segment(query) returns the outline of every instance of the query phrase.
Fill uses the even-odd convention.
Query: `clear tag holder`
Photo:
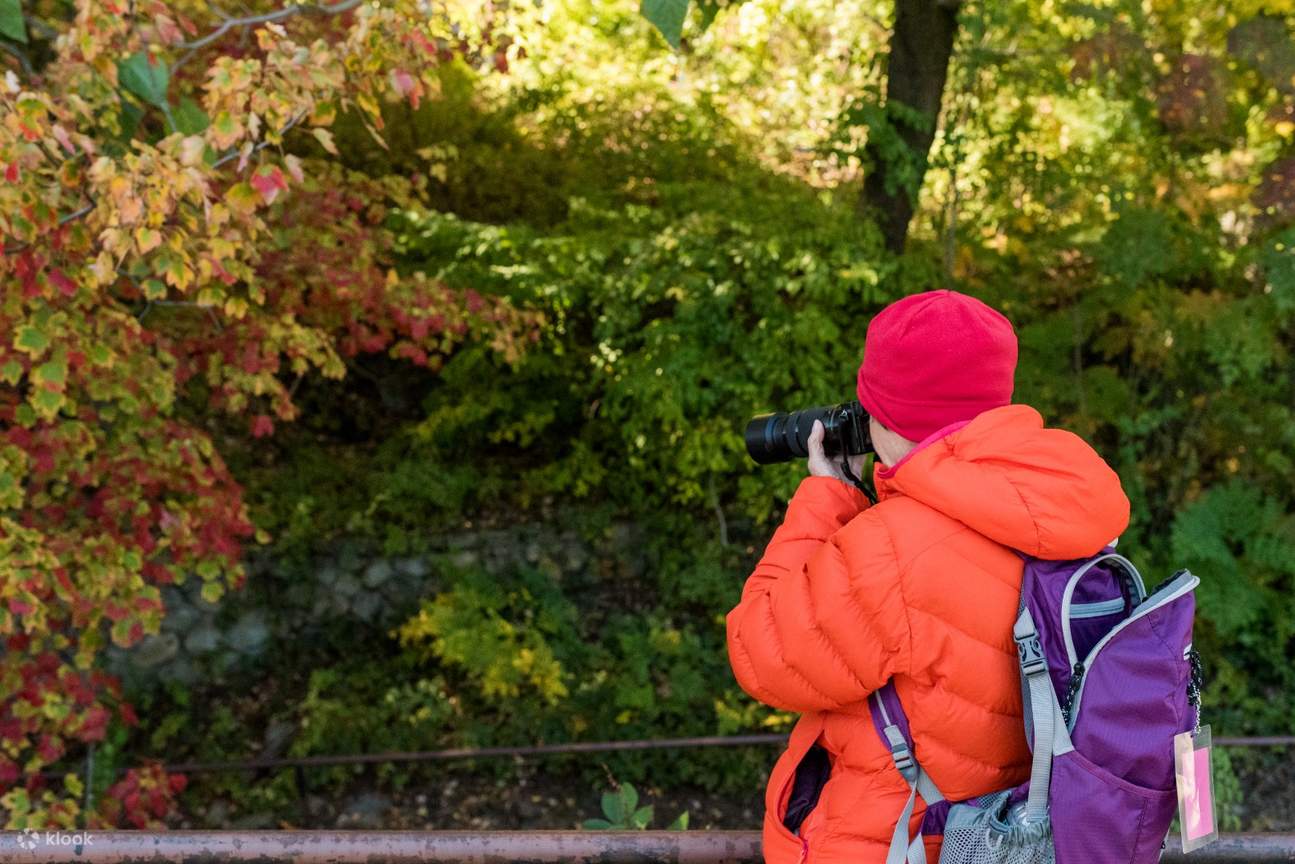
[[[1175,774],[1179,807],[1178,811],[1181,834],[1182,852],[1187,853],[1213,842],[1219,835],[1215,808],[1211,728],[1206,724],[1193,732],[1180,733],[1174,737]]]

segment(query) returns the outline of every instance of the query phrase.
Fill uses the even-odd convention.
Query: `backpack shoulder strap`
[[[1025,818],[1026,822],[1042,822],[1048,819],[1048,798],[1053,757],[1074,750],[1049,673],[1047,661],[1032,614],[1023,602],[1013,629],[1013,637],[1017,647],[1023,694],[1024,721],[1033,756]]]
[[[890,752],[896,768],[909,786],[910,793],[896,824],[885,864],[926,864],[925,849],[921,830],[910,842],[909,825],[918,794],[928,806],[944,801],[944,797],[930,777],[915,759],[906,717],[892,682],[888,683],[869,697],[873,721]]]

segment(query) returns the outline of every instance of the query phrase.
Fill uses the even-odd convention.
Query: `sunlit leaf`
[[[640,10],[642,15],[650,21],[673,48],[679,48],[683,25],[690,0],[641,0]]]

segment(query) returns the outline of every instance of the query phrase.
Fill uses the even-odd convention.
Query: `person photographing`
[[[868,698],[890,681],[905,706],[915,756],[948,800],[964,800],[1022,782],[1030,775],[1030,751],[1023,732],[1021,687],[1013,630],[1021,588],[1023,549],[1036,558],[1067,560],[1095,554],[1126,529],[1130,506],[1115,472],[1078,435],[1046,427],[1035,408],[1011,403],[1018,349],[1013,326],[1003,315],[973,297],[944,289],[909,296],[885,308],[869,323],[857,385],[858,406],[843,406],[812,421],[788,414],[748,429],[748,446],[759,461],[778,449],[808,457],[808,472],[726,621],[730,663],[742,689],[763,704],[802,714],[769,778],[763,832],[765,860],[773,864],[883,864],[910,791],[873,723]],[[928,862],[939,859],[940,829],[920,799],[911,811],[910,832],[923,831]],[[865,449],[876,453],[873,505],[857,483]]]

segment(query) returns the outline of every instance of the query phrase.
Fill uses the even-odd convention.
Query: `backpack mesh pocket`
[[[1007,804],[1010,789],[967,802],[953,805],[949,811],[939,864],[1056,864],[1051,834],[1047,823],[1031,825],[1021,823],[1021,805],[1008,809]]]

